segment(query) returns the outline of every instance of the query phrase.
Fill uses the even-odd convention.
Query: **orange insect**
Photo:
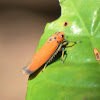
[[[100,51],[99,53],[98,49],[94,48],[94,52],[96,60],[100,60]]]
[[[65,36],[63,32],[58,32],[56,33],[50,37],[49,38],[47,41],[40,49],[32,58],[28,64],[23,68],[23,72],[28,74],[32,74],[33,73],[37,70],[44,64],[44,66],[43,71],[45,69],[48,64],[49,62],[50,64],[50,62],[55,56],[60,51],[62,51],[62,60],[63,62],[64,51],[65,47],[71,47],[76,44],[79,43],[80,43],[80,41],[78,42],[72,42],[75,43],[71,46],[66,46],[71,42],[73,41],[64,41]]]

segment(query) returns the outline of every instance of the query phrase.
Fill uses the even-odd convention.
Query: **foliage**
[[[59,31],[63,31],[70,41],[82,41],[82,43],[78,44],[77,44],[71,48],[66,48],[67,52],[67,58],[64,64],[62,64],[60,58],[55,62],[51,64],[46,68],[44,72],[40,72],[36,77],[30,80],[28,80],[28,87],[27,91],[26,100],[99,100],[100,98],[100,61],[97,61],[94,54],[93,49],[96,48],[100,51],[100,7],[100,1],[98,0],[60,0],[61,10],[61,14],[60,18],[53,22],[47,24],[43,35],[40,40],[39,45],[37,50],[45,43],[50,36]],[[68,26],[63,26],[66,21],[68,22]]]

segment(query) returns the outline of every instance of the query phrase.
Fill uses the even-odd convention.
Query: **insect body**
[[[65,36],[63,32],[58,32],[56,33],[50,37],[47,41],[40,49],[32,58],[30,62],[29,61],[28,65],[23,68],[23,72],[29,74],[33,73],[37,70],[44,64],[45,64],[44,67],[43,71],[48,64],[59,51],[62,51],[62,59],[64,55],[64,47],[62,46],[66,46],[72,41],[64,41]],[[80,43],[78,42],[73,42],[74,44],[72,46],[76,44],[76,43]]]

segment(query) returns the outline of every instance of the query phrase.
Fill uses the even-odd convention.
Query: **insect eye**
[[[61,35],[62,39],[64,36],[65,35]]]

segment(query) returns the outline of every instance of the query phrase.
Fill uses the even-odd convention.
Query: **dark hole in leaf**
[[[68,24],[68,22],[66,21],[63,26],[66,27]]]

